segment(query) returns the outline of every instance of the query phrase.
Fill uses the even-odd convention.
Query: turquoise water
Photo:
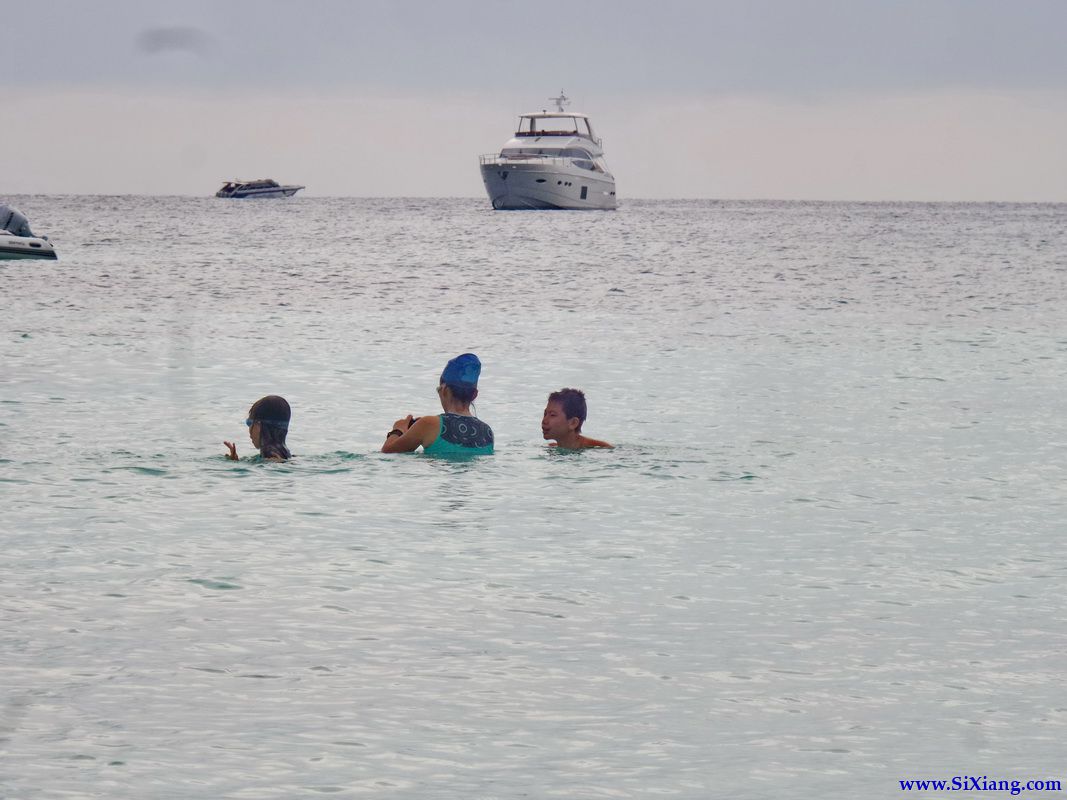
[[[1,262],[0,485],[5,510],[0,565],[0,795],[7,797],[230,797],[639,798],[900,796],[899,778],[966,776],[1064,780],[1067,564],[1062,555],[1067,477],[1067,205],[632,202],[613,213],[492,213],[481,200],[298,199],[244,203],[184,197],[8,197],[58,247],[59,262]],[[376,452],[397,416],[435,412],[437,376],[448,357],[470,350],[484,361],[477,411],[496,432],[496,455],[462,463]],[[250,403],[271,392],[293,403],[289,464],[225,461],[223,438],[251,454],[243,421]],[[548,451],[538,429],[547,393],[570,384],[589,394],[588,434],[617,443],[616,451]]]

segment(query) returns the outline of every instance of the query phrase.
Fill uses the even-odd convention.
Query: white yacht
[[[235,180],[227,181],[221,189],[216,193],[216,197],[223,198],[266,198],[289,197],[305,187],[298,185],[279,185],[274,179],[257,179],[255,180]]]
[[[616,209],[615,180],[605,164],[601,140],[595,134],[587,115],[563,110],[569,99],[562,93],[551,101],[556,103],[557,111],[521,114],[517,131],[498,153],[480,156],[480,168],[485,187],[494,208],[502,210],[533,209]]]

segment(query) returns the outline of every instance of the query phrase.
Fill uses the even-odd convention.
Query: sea
[[[939,797],[904,780],[955,780],[976,797],[1011,796],[1010,782],[1067,781],[1067,204],[621,200],[617,212],[494,212],[485,198],[220,200],[184,196],[6,196],[57,247],[58,261],[0,261],[0,797],[39,800],[79,798],[752,798]],[[476,413],[495,430],[496,454],[462,461],[378,451],[396,418],[439,412],[435,388],[446,360],[473,351],[483,363]],[[615,450],[561,451],[546,446],[539,426],[548,393],[581,387],[589,401],[584,433],[616,444]],[[293,407],[289,463],[264,463],[253,453],[244,423],[250,404],[265,394],[283,394]],[[225,440],[236,442],[240,461],[225,459]]]

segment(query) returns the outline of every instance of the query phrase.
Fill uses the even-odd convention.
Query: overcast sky
[[[506,0],[425,0],[406,2],[223,0],[204,2],[0,0],[6,77],[0,131],[4,154],[2,193],[131,193],[209,195],[228,177],[269,177],[306,184],[308,195],[399,196],[481,196],[477,156],[500,148],[521,112],[549,106],[548,98],[563,89],[594,120],[617,180],[619,197],[1067,201],[1067,3],[1063,0],[736,0],[609,0],[535,3]],[[33,35],[13,36],[13,20]]]

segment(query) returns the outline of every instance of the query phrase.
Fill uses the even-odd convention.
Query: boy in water
[[[582,435],[581,428],[587,416],[587,407],[584,393],[579,389],[565,388],[549,394],[542,421],[542,431],[544,440],[555,440],[554,446],[566,449],[579,449],[595,447],[612,448],[611,444]]]

